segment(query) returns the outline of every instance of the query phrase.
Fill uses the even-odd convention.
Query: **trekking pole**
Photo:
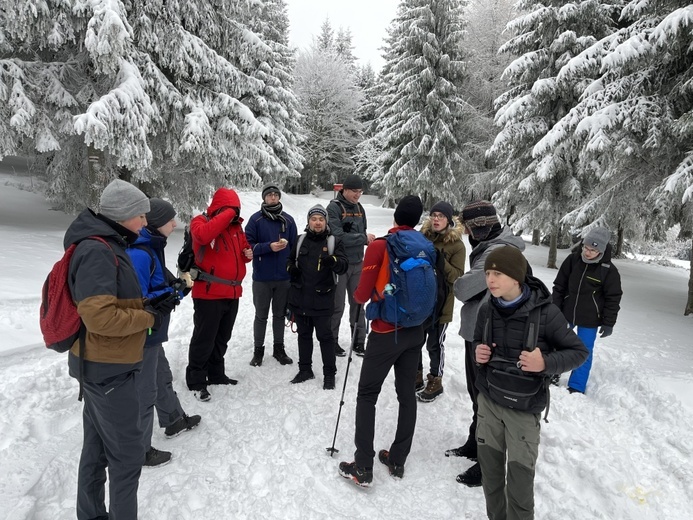
[[[339,452],[339,450],[335,448],[337,434],[342,408],[344,404],[344,399],[350,365],[352,360],[352,353],[358,337],[358,319],[357,319],[352,336],[348,355],[348,359],[345,374],[343,388],[340,401],[332,446],[325,449],[330,453],[331,458],[334,454]],[[359,304],[357,310],[357,317],[359,316],[362,308],[362,304]]]

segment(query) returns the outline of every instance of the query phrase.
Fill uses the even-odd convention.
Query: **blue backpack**
[[[420,325],[435,313],[437,298],[437,273],[435,268],[437,255],[433,244],[418,231],[397,231],[385,237],[388,260],[388,268],[389,276],[379,277],[371,302],[366,308],[366,318],[370,320],[379,319],[393,324],[397,327],[412,327]]]

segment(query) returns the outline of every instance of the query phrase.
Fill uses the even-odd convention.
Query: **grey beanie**
[[[583,244],[595,249],[602,253],[604,253],[611,238],[611,232],[605,228],[601,227],[597,227],[590,230],[585,236],[583,240]]]
[[[148,225],[157,228],[164,226],[176,216],[176,212],[171,203],[159,198],[152,198],[150,201],[150,210],[146,215]]]
[[[311,208],[310,209],[307,214],[307,220],[309,221],[311,216],[315,214],[319,214],[323,216],[325,218],[326,222],[329,222],[328,214],[324,207],[319,204],[317,204]]]
[[[150,204],[149,200],[145,194],[133,185],[125,181],[119,179],[115,179],[105,188],[100,198],[100,213],[104,216],[116,222],[123,222],[139,215],[144,215],[150,211]]]
[[[267,195],[271,193],[275,193],[279,194],[279,198],[281,199],[281,190],[275,185],[277,184],[269,183],[271,184],[266,184],[263,188],[261,194],[263,201]]]

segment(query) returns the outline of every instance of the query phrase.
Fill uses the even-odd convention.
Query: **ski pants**
[[[357,393],[355,427],[355,462],[359,467],[372,468],[375,455],[374,445],[376,405],[383,383],[392,367],[394,366],[395,386],[399,407],[395,437],[389,449],[389,460],[394,463],[404,465],[411,449],[416,424],[417,402],[415,391],[415,380],[419,355],[425,339],[422,325],[386,333],[370,332],[365,355],[363,359]]]
[[[594,346],[598,330],[597,328],[592,328],[577,326],[577,335],[583,342],[589,351],[589,355],[585,362],[579,367],[572,371],[568,383],[568,387],[583,393],[585,392],[592,364]]]
[[[482,475],[482,485],[486,503],[487,515],[490,520],[532,520],[534,516],[534,477],[540,437],[540,415],[515,410],[498,405],[481,392],[478,397],[477,453]]]
[[[189,361],[186,371],[186,383],[190,391],[203,389],[209,384],[220,382],[225,376],[225,362],[224,358],[233,329],[239,306],[239,299],[225,299],[209,300],[194,298],[194,328],[189,348]]]
[[[136,384],[137,373],[133,371],[106,379],[100,383],[84,381],[83,433],[84,437],[78,472],[77,520],[86,520],[101,517],[117,520],[130,520],[138,518],[137,492],[142,466],[145,460],[139,414],[139,399]],[[109,509],[105,504],[105,488],[107,466],[109,485]]]
[[[336,374],[336,358],[334,345],[334,341],[330,324],[330,316],[315,316],[295,315],[294,317],[297,328],[298,339],[299,363],[299,370],[312,370],[313,340],[313,331],[315,331],[320,347],[323,364],[323,375],[332,375]]]
[[[428,352],[430,362],[429,373],[436,377],[442,377],[444,372],[445,352],[445,348],[444,344],[448,323],[437,323],[423,330],[426,336],[426,348]],[[420,352],[419,358],[418,369],[423,371],[423,357]]]
[[[364,345],[366,334],[365,314],[361,306],[361,312],[357,314],[360,305],[355,301],[353,295],[358,285],[361,275],[363,262],[353,264],[349,264],[347,272],[339,275],[337,284],[335,288],[335,301],[334,312],[331,323],[335,345],[339,340],[339,335],[340,327],[345,308],[345,296],[348,296],[349,304],[349,321],[352,335],[355,327],[357,327],[358,337],[357,345]]]
[[[253,295],[253,302],[255,309],[255,314],[253,326],[254,336],[254,348],[259,348],[264,347],[266,330],[269,316],[270,306],[272,311],[272,323],[273,341],[274,345],[284,345],[284,337],[285,321],[290,283],[287,279],[281,281],[253,281],[252,287]]]

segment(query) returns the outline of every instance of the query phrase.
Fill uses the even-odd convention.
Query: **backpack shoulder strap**
[[[327,243],[328,255],[332,255],[334,253],[335,247],[335,236],[333,235],[328,235],[327,239]]]
[[[305,239],[305,233],[299,235],[296,246],[296,252],[295,259],[294,259],[296,267],[300,267],[298,265],[298,258],[300,250],[301,247]]]
[[[156,267],[156,263],[154,254],[149,247],[142,244],[134,244],[129,247],[137,249],[144,251],[149,255],[150,259],[150,278],[154,274]]]
[[[527,320],[526,335],[524,350],[533,351],[537,345],[540,325],[541,313],[541,307],[537,306],[532,309]]]

